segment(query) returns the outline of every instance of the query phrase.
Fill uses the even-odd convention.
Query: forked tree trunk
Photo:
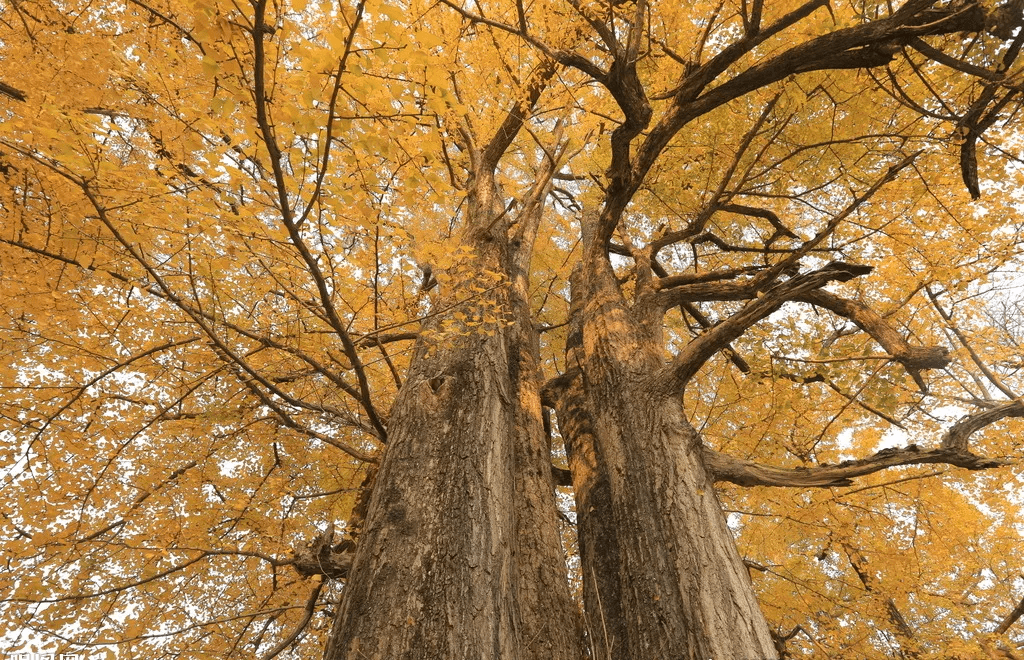
[[[558,412],[560,427],[568,436],[579,517],[581,565],[586,594],[588,634],[597,659],[644,660],[655,658],[706,660],[767,660],[778,656],[701,455],[699,436],[684,418],[680,396],[660,393],[651,378],[664,366],[661,338],[649,329],[660,327],[657,309],[627,308],[606,258],[586,263],[582,292],[580,344],[569,346],[581,371],[576,383],[563,389]]]
[[[473,268],[507,273],[511,283],[496,294],[507,323],[489,326],[494,335],[470,328],[436,342],[419,341],[405,384],[395,402],[389,422],[389,444],[381,466],[353,564],[325,656],[325,660],[403,659],[580,660],[579,608],[572,602],[557,526],[549,442],[544,431],[540,405],[537,338],[529,319],[523,263],[529,255],[516,253],[500,238],[466,239],[476,253]]]

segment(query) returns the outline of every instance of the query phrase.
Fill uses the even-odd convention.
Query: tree
[[[132,657],[581,658],[964,657],[1013,652],[1020,599],[1019,499],[1020,329],[1014,277],[1022,247],[1017,149],[1024,11],[1020,0],[865,2],[472,2],[139,2],[106,6],[25,0],[3,6],[2,210],[4,482],[2,612],[7,644]]]

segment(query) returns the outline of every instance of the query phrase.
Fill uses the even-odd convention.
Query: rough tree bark
[[[751,299],[738,311],[691,342],[668,364],[664,358],[661,318],[669,301],[679,302],[679,296],[660,296],[645,254],[635,251],[636,301],[627,303],[604,250],[590,249],[574,282],[571,332],[567,344],[567,373],[547,385],[546,398],[557,408],[560,428],[569,454],[576,499],[588,634],[593,657],[627,660],[656,657],[689,658],[776,658],[777,651],[713,489],[713,481],[726,479],[747,484],[818,486],[847,484],[849,476],[869,473],[890,465],[940,461],[980,470],[997,464],[946,442],[935,456],[912,447],[833,467],[772,472],[760,466],[729,460],[707,448],[683,414],[681,393],[689,380],[713,353],[728,349],[729,343],[790,300],[839,299],[818,289],[832,281],[844,282],[869,273],[871,268],[838,261],[744,294]],[[880,317],[868,315],[856,305],[831,305],[860,320],[860,325],[897,359],[909,353],[933,356],[932,362],[906,365],[909,370],[944,366],[935,347],[912,347]],[[735,296],[734,284],[719,285],[719,295]],[[711,289],[696,286],[690,294],[704,295]]]
[[[577,645],[575,614],[566,586],[564,562],[557,535],[547,441],[543,433],[536,395],[514,378],[516,371],[534,368],[532,355],[523,355],[514,330],[490,338],[468,337],[430,354],[422,346],[391,420],[390,444],[379,477],[333,636],[325,658],[575,658]]]
[[[558,533],[548,438],[540,405],[539,343],[530,318],[527,277],[532,248],[555,162],[542,166],[536,186],[514,217],[502,205],[492,175],[495,162],[514,135],[521,117],[515,110],[487,149],[477,152],[462,245],[470,250],[462,269],[475,273],[496,272],[507,278],[501,286],[479,285],[491,291],[478,301],[499,317],[489,324],[489,331],[443,329],[447,315],[436,316],[426,329],[442,333],[440,340],[419,340],[404,386],[396,399],[389,425],[389,440],[325,659],[386,658],[579,659],[580,617],[569,593],[566,566]],[[472,282],[464,282],[450,297],[471,289]]]
[[[713,487],[713,477],[704,464],[699,436],[684,418],[680,395],[658,389],[656,377],[664,368],[659,308],[645,300],[630,308],[622,295],[608,259],[598,251],[590,250],[573,292],[579,333],[569,337],[568,364],[576,369],[560,388],[552,388],[560,426],[567,443],[576,497],[589,643],[596,658],[632,659],[649,658],[776,658],[773,642]]]
[[[389,445],[371,502],[327,658],[578,658],[577,616],[568,591],[556,523],[548,441],[544,433],[539,403],[536,353],[522,336],[531,326],[520,323],[489,336],[470,335],[436,346],[420,345],[390,422]],[[505,256],[496,245],[477,258],[490,267]]]

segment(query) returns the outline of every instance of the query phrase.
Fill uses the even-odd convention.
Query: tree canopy
[[[325,648],[348,570],[343,549],[320,552],[346,532],[354,542],[411,359],[466,337],[488,337],[518,322],[501,294],[516,284],[513,272],[479,267],[466,235],[474,178],[490,168],[500,209],[482,229],[534,245],[527,269],[530,322],[539,333],[545,396],[574,374],[570,281],[588,243],[606,251],[624,297],[669,310],[653,329],[664,341],[665,381],[678,386],[769,625],[794,658],[972,658],[1020,647],[1024,570],[1021,515],[1024,311],[1018,274],[1024,238],[1019,116],[1024,90],[1024,6],[1017,0],[794,1],[418,0],[157,0],[110,2],[20,0],[0,6],[0,274],[5,298],[0,314],[0,528],[5,568],[0,574],[0,640],[11,650],[35,647],[113,657],[311,657]],[[551,430],[571,585],[580,592],[570,477],[558,437],[559,418]]]

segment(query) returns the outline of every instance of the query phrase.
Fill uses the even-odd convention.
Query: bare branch
[[[946,464],[971,470],[991,469],[1012,464],[1008,459],[983,457],[969,452],[969,437],[974,433],[992,424],[1009,417],[1024,417],[1024,404],[1014,401],[998,407],[969,415],[958,421],[943,435],[938,449],[924,450],[913,444],[904,447],[884,449],[865,459],[846,461],[838,465],[807,468],[780,468],[730,456],[709,448],[704,448],[705,460],[716,481],[726,481],[745,486],[761,485],[767,486],[818,487],[850,486],[853,478],[900,466],[930,464]]]
[[[954,424],[944,436],[942,440],[942,447],[960,451],[967,451],[970,436],[985,427],[1006,418],[1024,417],[1024,404],[1019,401],[1012,401],[991,409],[970,415]]]
[[[990,382],[1009,398],[1017,400],[1019,396],[1004,383],[1001,378],[987,366],[979,354],[974,350],[965,334],[953,323],[952,314],[944,309],[938,301],[938,294],[934,293],[931,289],[926,287],[926,292],[934,307],[947,326],[968,353],[974,363]]]

